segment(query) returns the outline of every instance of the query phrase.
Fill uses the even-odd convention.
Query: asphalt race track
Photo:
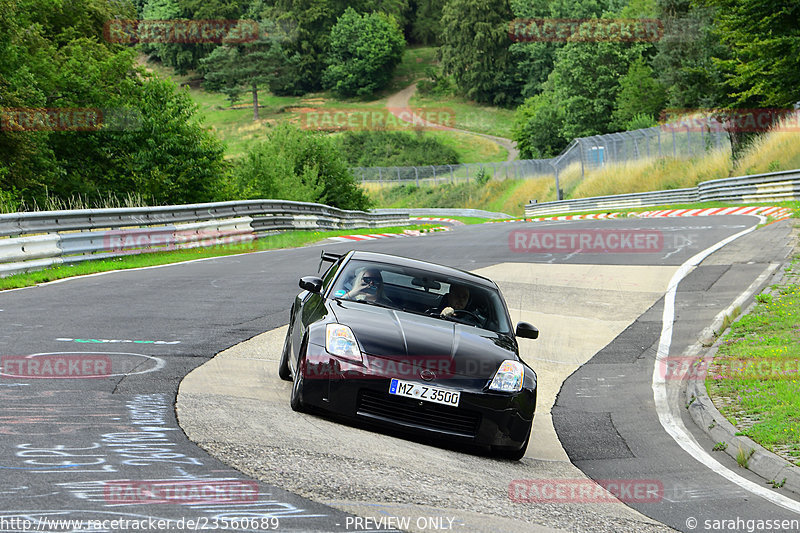
[[[661,530],[708,531],[705,520],[800,518],[797,511],[746,490],[747,485],[713,471],[703,456],[690,454],[662,427],[652,381],[669,281],[682,264],[697,253],[758,223],[754,216],[471,225],[423,237],[324,245],[338,252],[353,247],[409,256],[487,273],[499,282],[515,318],[528,316],[543,332],[522,354],[550,387],[551,404],[537,410],[537,424],[527,455],[519,464],[375,433],[288,410],[288,385],[274,381],[275,341],[286,322],[299,275],[315,273],[321,246],[268,252],[85,277],[0,294],[0,353],[4,358],[0,410],[0,531],[54,530],[163,530],[152,522],[162,518],[172,530],[223,529],[227,519],[241,518],[237,530],[356,531],[411,530],[576,531]],[[789,225],[782,221],[740,237],[689,271],[677,288],[671,354],[681,354],[695,342],[705,326],[758,278],[786,259]],[[655,501],[546,503],[514,501],[510,480],[581,479],[585,475],[597,480],[641,480],[660,483],[664,494]],[[578,249],[534,254],[510,233],[536,229],[544,232],[585,231],[658,235],[657,246],[615,253]],[[205,373],[208,391],[186,389],[186,403],[178,403],[179,426],[174,405],[183,377],[232,346]],[[674,415],[703,450],[714,446],[682,411],[676,382],[664,385]],[[233,486],[243,490],[237,498],[214,502],[185,491]],[[407,527],[399,521],[358,521],[355,517],[427,517],[432,520]],[[158,499],[142,488],[180,488],[184,497]],[[724,456],[713,457],[739,476],[765,484]],[[227,368],[248,369],[253,382],[231,381]],[[151,521],[148,527],[120,527],[120,519]],[[215,425],[192,426],[198,416],[211,413]],[[72,364],[70,376],[56,375],[57,362]],[[44,520],[85,520],[68,528]],[[199,447],[183,433],[203,432]],[[237,345],[252,338],[252,351]],[[247,442],[247,434],[261,435],[259,441]],[[215,386],[218,402],[207,401]]]

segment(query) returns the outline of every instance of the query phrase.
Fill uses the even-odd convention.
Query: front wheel
[[[289,355],[291,351],[290,347],[291,345],[291,327],[289,327],[286,337],[279,365],[278,373],[280,378],[285,381],[291,381],[292,378],[288,363],[289,361]]]

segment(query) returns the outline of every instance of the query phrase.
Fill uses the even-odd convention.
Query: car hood
[[[484,379],[491,378],[504,359],[517,359],[514,343],[508,336],[456,322],[361,303],[337,300],[331,307],[338,322],[351,328],[364,355],[399,361],[410,361],[420,367],[434,369],[439,377],[449,374]]]

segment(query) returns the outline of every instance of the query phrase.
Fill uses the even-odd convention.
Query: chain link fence
[[[719,128],[664,124],[660,126],[623,132],[575,139],[559,156],[548,159],[520,160],[509,162],[414,166],[406,167],[357,167],[352,169],[356,177],[364,183],[390,184],[413,183],[417,185],[464,182],[476,179],[480,174],[495,179],[521,179],[554,175],[557,185],[560,172],[573,165],[580,165],[581,180],[588,170],[598,169],[609,164],[617,164],[649,158],[690,158],[714,150],[730,150],[730,141],[727,132]]]

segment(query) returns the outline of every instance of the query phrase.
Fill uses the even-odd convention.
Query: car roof
[[[375,252],[357,251],[353,251],[350,259],[362,260],[386,263],[405,267],[416,268],[429,271],[437,274],[456,278],[494,289],[498,288],[496,284],[491,280],[482,276],[458,269],[430,262],[393,255]]]

